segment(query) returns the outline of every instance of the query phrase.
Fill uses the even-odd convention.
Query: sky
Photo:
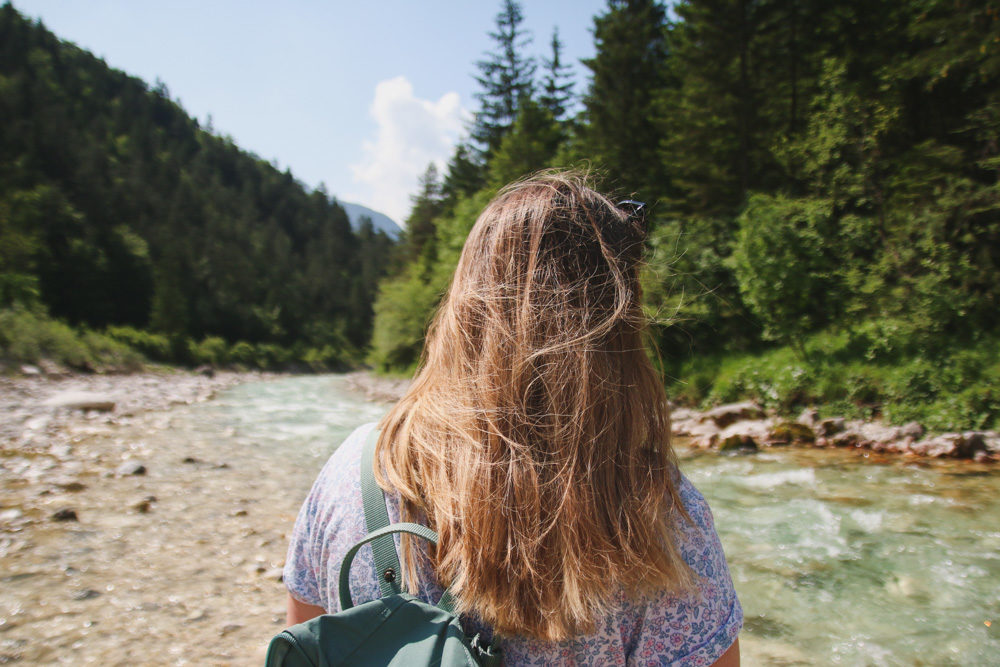
[[[60,38],[71,41],[103,58],[109,65],[154,84],[159,78],[187,111],[204,125],[210,119],[215,133],[231,136],[240,147],[289,170],[310,189],[322,184],[337,199],[362,204],[404,222],[419,178],[431,161],[443,168],[477,107],[476,64],[494,45],[488,34],[494,27],[501,0],[382,0],[374,1],[314,0],[180,0],[169,2],[146,0],[12,0],[16,10],[40,20]],[[525,26],[534,39],[526,54],[549,57],[552,31],[558,26],[564,61],[574,66],[577,93],[585,91],[587,70],[578,61],[593,56],[593,17],[605,10],[606,0],[521,0]]]

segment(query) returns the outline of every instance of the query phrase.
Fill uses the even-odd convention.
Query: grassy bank
[[[918,341],[884,322],[850,331],[817,333],[805,339],[800,350],[787,346],[742,353],[706,356],[684,362],[671,372],[668,390],[673,400],[694,407],[751,399],[791,416],[806,406],[817,406],[823,415],[868,419],[878,417],[894,424],[915,420],[932,430],[1000,429],[1000,336],[993,334],[966,340],[935,338],[933,342]]]
[[[39,311],[21,308],[0,309],[0,359],[9,372],[24,364],[50,363],[71,370],[93,372],[134,372],[151,363],[187,366],[203,366],[247,369],[312,371],[345,370],[355,365],[356,351],[329,346],[313,347],[301,343],[288,347],[268,343],[228,342],[218,337],[206,337],[200,340],[149,332],[127,327],[110,327],[103,331],[72,327]]]

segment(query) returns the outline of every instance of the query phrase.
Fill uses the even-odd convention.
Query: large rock
[[[803,423],[797,422],[784,421],[776,424],[771,428],[767,435],[767,443],[773,446],[778,446],[796,444],[813,444],[817,438],[811,427]]]
[[[752,452],[758,450],[758,446],[754,439],[748,435],[739,433],[734,433],[726,437],[720,439],[719,452]]]
[[[704,419],[711,419],[719,428],[724,428],[738,421],[745,420],[758,419],[764,417],[764,412],[759,406],[752,402],[747,401],[745,402],[735,403],[719,406],[704,413]]]
[[[817,426],[818,431],[823,435],[828,437],[844,431],[846,428],[846,423],[844,417],[835,417],[831,418],[822,419]]]
[[[977,453],[987,451],[986,441],[982,433],[974,432],[964,433],[945,433],[913,443],[909,446],[909,451],[918,455],[938,458],[942,457],[970,459],[975,457]]]
[[[116,403],[114,399],[106,395],[92,392],[78,391],[64,391],[56,394],[45,401],[44,405],[48,407],[83,410],[91,410],[109,412],[114,410]]]
[[[720,429],[713,423],[707,422],[692,425],[687,431],[686,435],[690,436],[692,444],[696,447],[707,449],[714,447],[718,441]]]
[[[770,432],[774,425],[772,420],[768,419],[761,419],[757,420],[751,420],[741,421],[731,424],[720,432],[719,437],[720,442],[729,438],[735,435],[750,439],[758,443],[766,441]]]
[[[814,428],[819,420],[819,412],[814,408],[805,408],[799,416],[796,421],[801,424]]]

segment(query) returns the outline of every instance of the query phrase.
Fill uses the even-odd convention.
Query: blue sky
[[[310,188],[324,182],[331,195],[382,211],[402,223],[418,178],[430,161],[445,163],[471,112],[476,109],[475,63],[493,45],[487,34],[492,29],[501,1],[383,0],[378,2],[223,0],[155,2],[148,0],[13,0],[20,12],[41,20],[52,31],[105,59],[110,65],[153,83],[159,77],[188,112],[204,123],[210,115],[216,132],[230,135],[243,148],[290,170]],[[593,16],[605,10],[606,0],[523,0],[525,25],[535,38],[527,53],[547,57],[552,29],[558,25],[566,61],[576,66],[578,93],[586,87],[586,70],[578,59],[593,56]]]

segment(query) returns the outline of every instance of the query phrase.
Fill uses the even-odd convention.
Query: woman
[[[468,627],[493,631],[504,649],[506,665],[615,664],[738,665],[742,614],[706,501],[680,473],[670,443],[669,410],[661,382],[643,349],[644,318],[638,276],[645,234],[642,218],[589,188],[584,177],[569,173],[545,173],[507,187],[488,205],[469,234],[449,290],[428,332],[422,366],[407,393],[380,423],[375,475],[390,499],[390,519],[426,523],[439,534],[439,546],[429,553],[418,541],[402,540],[406,586],[418,597],[435,602],[448,584]],[[289,624],[338,609],[337,573],[345,551],[366,534],[358,479],[360,451],[371,425],[359,428],[330,458],[303,506],[294,529],[284,576],[289,593]],[[352,568],[351,589],[355,602],[375,599],[379,593],[371,555]]]

